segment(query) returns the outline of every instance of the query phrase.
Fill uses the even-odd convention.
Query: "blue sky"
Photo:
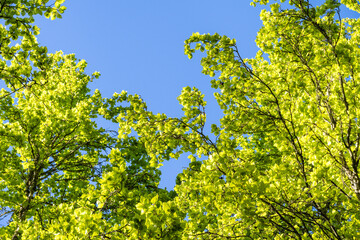
[[[61,19],[51,21],[40,17],[36,23],[41,30],[38,40],[41,44],[47,46],[50,52],[61,50],[65,53],[75,53],[78,59],[85,59],[88,63],[88,74],[98,70],[101,74],[100,79],[90,85],[92,89],[99,89],[105,97],[109,97],[115,92],[127,91],[132,94],[137,93],[146,101],[150,111],[164,113],[171,117],[182,116],[181,107],[176,99],[184,86],[195,86],[203,92],[208,103],[206,110],[208,121],[208,127],[213,123],[217,123],[221,115],[213,96],[213,91],[210,87],[210,78],[201,74],[200,52],[191,61],[184,54],[184,41],[194,32],[226,35],[231,38],[236,38],[239,50],[243,57],[248,58],[254,57],[257,51],[255,40],[257,32],[261,26],[259,14],[262,7],[255,8],[250,6],[250,0],[230,0],[218,1],[212,0],[202,1],[184,0],[180,1],[150,0],[109,0],[105,1],[87,0],[67,0],[64,5],[68,8]],[[175,184],[175,177],[190,162],[186,157],[176,161],[165,162],[162,168],[163,174],[160,186],[172,189]]]
[[[182,115],[181,107],[176,99],[184,86],[195,86],[203,92],[208,103],[206,110],[209,123],[217,123],[221,115],[213,96],[213,91],[210,87],[210,78],[201,74],[200,53],[190,60],[184,54],[184,42],[193,32],[206,33],[217,33],[237,39],[238,46],[244,57],[254,57],[257,50],[254,40],[261,23],[259,16],[260,8],[250,7],[250,1],[238,0],[214,1],[215,0],[199,1],[184,0],[180,1],[149,0],[135,0],[131,1],[115,0],[100,1],[90,0],[79,0],[73,1],[67,0],[64,5],[68,8],[62,18],[52,21],[42,18],[38,18],[36,23],[41,29],[38,41],[43,45],[47,46],[50,52],[61,50],[65,53],[75,53],[77,58],[84,59],[88,62],[88,74],[98,70],[101,74],[101,78],[91,84],[91,89],[99,89],[105,97],[109,97],[115,92],[127,91],[132,94],[137,93],[146,101],[150,111],[164,113],[173,117]],[[185,157],[176,161],[164,162],[162,179],[160,186],[172,189],[175,184],[176,175],[189,164],[189,160]]]

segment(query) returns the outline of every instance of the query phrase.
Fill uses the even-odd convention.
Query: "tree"
[[[359,12],[359,4],[354,1],[341,1],[329,0],[315,7],[310,1],[292,0],[288,9],[281,9],[282,4],[274,2],[270,7],[270,11],[262,10],[261,17],[264,25],[259,32],[256,42],[260,49],[254,59],[243,59],[236,45],[236,41],[225,36],[193,34],[185,43],[185,52],[190,58],[197,49],[207,54],[201,61],[203,73],[215,78],[211,82],[213,88],[218,90],[214,94],[224,114],[220,126],[212,125],[212,131],[217,140],[207,137],[203,130],[205,122],[204,102],[201,93],[195,88],[184,88],[179,100],[184,107],[184,117],[179,119],[151,115],[139,100],[131,101],[137,112],[120,117],[120,126],[124,134],[132,127],[146,147],[154,162],[162,160],[162,153],[169,148],[176,149],[171,156],[176,158],[182,153],[191,152],[192,164],[178,178],[178,184],[175,188],[177,196],[174,200],[182,211],[187,213],[188,218],[184,224],[183,237],[197,239],[349,239],[359,237],[359,190],[360,184],[358,172],[359,158],[358,92],[359,88],[357,57],[359,53],[358,19],[341,18],[340,7],[345,7]],[[263,4],[269,1],[255,1]],[[200,156],[207,159],[201,162]]]
[[[360,236],[360,208],[359,149],[360,133],[358,119],[360,109],[357,105],[359,88],[359,19],[341,18],[340,7],[360,12],[360,4],[351,0],[327,0],[316,7],[310,0],[291,0],[284,10],[284,3],[273,2],[268,10],[262,10],[261,17],[264,24],[256,40],[260,50],[254,59],[243,59],[237,48],[236,41],[225,36],[194,33],[185,43],[185,53],[191,58],[196,50],[206,53],[202,60],[203,73],[210,76],[215,98],[224,114],[219,125],[212,124],[210,135],[205,130],[206,117],[204,96],[197,88],[185,87],[178,99],[183,108],[184,117],[176,118],[151,113],[140,96],[116,92],[112,98],[103,98],[98,90],[91,94],[87,84],[100,75],[96,72],[91,76],[85,75],[86,62],[77,60],[74,55],[48,54],[46,48],[38,45],[35,36],[39,30],[33,23],[33,16],[39,13],[51,18],[60,17],[64,9],[62,2],[5,0],[0,3],[0,16],[10,28],[1,27],[1,78],[7,85],[7,89],[2,89],[0,98],[1,138],[0,204],[3,217],[9,218],[7,226],[0,228],[0,235],[5,239],[354,239]],[[159,189],[160,172],[158,168],[163,161],[190,153],[191,164],[178,176],[175,191]],[[107,131],[97,126],[94,120],[97,116],[119,124],[118,132]],[[266,0],[256,0],[252,3],[269,4]]]
[[[49,18],[59,18],[64,11],[63,0],[50,1],[4,0],[0,2],[0,18],[4,19],[5,26],[1,26],[0,62],[1,68],[0,75],[7,87],[0,91],[0,119],[1,152],[0,169],[0,196],[1,218],[9,224],[0,228],[1,239],[59,239],[110,238],[134,236],[153,236],[173,231],[172,225],[176,225],[176,218],[171,218],[171,222],[161,222],[168,225],[166,230],[151,228],[151,223],[144,224],[145,216],[137,205],[141,204],[145,207],[155,203],[164,203],[164,207],[168,207],[169,217],[182,214],[172,210],[177,206],[167,202],[174,197],[174,192],[157,188],[161,174],[154,166],[150,166],[144,145],[133,137],[122,140],[118,138],[116,132],[104,130],[96,125],[94,118],[101,117],[114,122],[116,116],[133,107],[121,107],[117,103],[125,98],[126,93],[116,94],[110,99],[103,98],[98,90],[91,94],[87,84],[100,75],[95,72],[91,77],[85,74],[86,61],[76,59],[74,55],[65,55],[61,52],[48,55],[46,47],[40,46],[35,39],[40,30],[33,24],[35,15],[43,15]],[[154,219],[154,223],[163,221]],[[155,214],[156,209],[150,212]]]

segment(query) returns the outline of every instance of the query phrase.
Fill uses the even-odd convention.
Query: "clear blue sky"
[[[254,8],[250,6],[250,0],[226,0],[222,1],[208,0],[184,0],[180,1],[158,0],[108,0],[104,1],[92,0],[67,0],[64,5],[68,8],[61,19],[52,21],[42,18],[36,23],[41,29],[38,39],[41,44],[47,46],[50,52],[61,50],[67,53],[75,53],[77,58],[84,59],[88,62],[88,74],[98,70],[102,76],[96,82],[91,85],[92,89],[99,89],[105,97],[109,97],[115,92],[127,91],[132,94],[137,93],[147,102],[149,111],[165,113],[169,116],[181,116],[181,107],[176,99],[184,86],[195,86],[205,93],[205,99],[209,102],[206,110],[209,123],[217,123],[221,114],[214,100],[209,78],[201,74],[200,57],[199,52],[191,61],[184,55],[183,46],[186,39],[194,32],[226,35],[231,38],[236,38],[239,49],[243,57],[254,57],[257,51],[254,40],[261,25],[259,15],[261,7]],[[172,189],[175,184],[175,177],[189,162],[187,158],[182,158],[177,161],[164,162],[162,179],[160,186]]]
[[[218,33],[236,39],[240,50],[244,57],[253,57],[257,50],[254,40],[257,32],[261,25],[259,17],[260,8],[251,7],[248,0],[236,0],[216,1],[212,0],[202,1],[185,0],[179,1],[151,0],[135,0],[131,1],[117,0],[98,1],[94,0],[67,0],[64,5],[68,8],[62,18],[52,21],[42,18],[36,23],[41,29],[38,41],[43,45],[47,46],[50,52],[61,50],[67,53],[75,53],[77,58],[84,59],[88,62],[88,74],[98,70],[102,76],[91,85],[92,89],[99,89],[105,97],[109,97],[115,92],[126,91],[139,94],[147,102],[149,111],[165,113],[169,116],[182,116],[181,107],[176,99],[184,86],[195,86],[202,90],[208,103],[206,110],[209,122],[216,123],[221,115],[214,100],[209,78],[201,74],[200,53],[190,61],[184,54],[184,42],[193,32],[206,33]],[[176,161],[164,162],[162,180],[160,186],[172,189],[175,184],[175,176],[188,165],[189,160],[185,157]]]

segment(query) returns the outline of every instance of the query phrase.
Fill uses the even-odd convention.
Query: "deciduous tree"
[[[270,6],[270,10],[263,10],[260,16],[264,25],[259,32],[256,41],[260,49],[254,59],[242,59],[235,40],[225,36],[194,33],[185,43],[185,53],[191,58],[196,49],[206,53],[201,61],[203,72],[213,78],[211,82],[215,97],[224,114],[219,125],[212,125],[212,132],[217,138],[208,137],[204,132],[205,117],[203,96],[198,89],[186,87],[178,98],[184,109],[184,118],[176,119],[151,115],[142,102],[131,100],[137,110],[119,118],[123,135],[129,133],[130,126],[139,135],[153,161],[161,161],[163,153],[169,148],[176,149],[171,156],[175,158],[186,152],[192,152],[190,167],[179,175],[175,201],[188,218],[184,224],[183,237],[198,239],[349,239],[359,236],[359,149],[360,136],[358,118],[359,67],[357,58],[359,54],[358,19],[343,18],[340,8],[348,8],[359,12],[359,3],[352,1],[342,1],[330,0],[319,3],[303,0],[288,1],[288,8],[283,8],[284,4],[274,1]],[[254,1],[263,4],[270,1]]]
[[[87,84],[99,76],[98,72],[89,77],[85,72],[86,62],[75,58],[74,54],[64,55],[61,51],[50,55],[45,47],[39,45],[35,39],[40,30],[33,24],[35,15],[42,15],[52,19],[60,17],[66,8],[61,5],[64,1],[2,0],[0,4],[0,17],[4,21],[0,28],[1,44],[0,77],[7,86],[0,91],[0,190],[0,203],[2,223],[9,223],[0,228],[0,239],[81,239],[85,238],[126,239],[150,238],[154,236],[168,236],[178,224],[176,218],[183,219],[185,215],[175,210],[176,206],[170,201],[175,194],[159,188],[160,171],[150,164],[143,143],[130,136],[124,140],[117,138],[117,132],[107,131],[97,126],[94,119],[100,117],[116,122],[116,116],[133,107],[120,107],[118,102],[126,99],[126,94],[116,94],[110,99],[103,98],[98,90],[91,94]]]

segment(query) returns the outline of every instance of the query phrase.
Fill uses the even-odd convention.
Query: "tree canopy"
[[[356,239],[360,237],[360,203],[359,152],[360,134],[359,116],[360,70],[360,20],[342,17],[340,9],[346,8],[360,13],[360,3],[352,0],[329,0],[318,2],[307,0],[274,1],[254,0],[251,5],[269,5],[269,10],[262,10],[260,17],[264,23],[256,39],[259,50],[253,59],[243,59],[234,39],[225,36],[194,33],[185,42],[185,53],[190,59],[198,50],[205,54],[201,61],[203,73],[210,76],[215,98],[223,112],[220,123],[211,125],[211,133],[205,132],[206,117],[204,96],[197,88],[185,87],[178,99],[184,114],[178,118],[152,113],[139,95],[131,95],[126,92],[116,93],[110,98],[104,98],[98,90],[91,91],[87,85],[101,75],[96,72],[90,76],[85,73],[86,62],[76,58],[74,54],[48,53],[47,48],[38,44],[36,38],[40,30],[34,23],[34,15],[42,15],[51,19],[60,18],[65,9],[62,0],[0,0],[0,17],[4,23],[0,27],[0,77],[6,86],[0,92],[0,215],[7,225],[0,227],[1,239],[272,239]],[[187,154],[191,161],[188,168],[177,176],[175,189],[171,191],[159,188],[161,162],[177,158]],[[119,124],[118,131],[106,130],[96,124],[96,117]]]

